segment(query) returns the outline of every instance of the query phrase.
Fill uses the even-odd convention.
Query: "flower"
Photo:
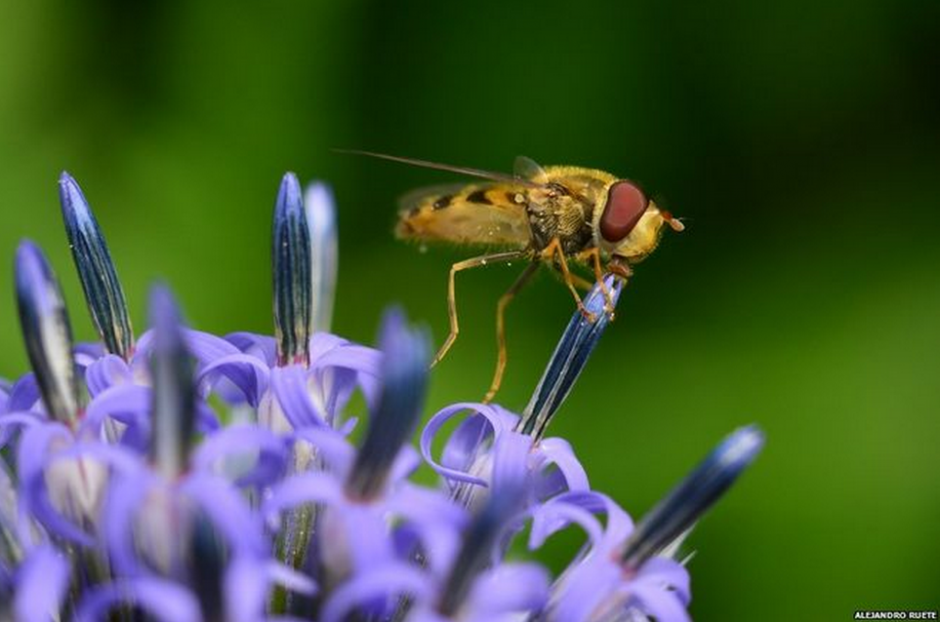
[[[295,175],[284,175],[275,201],[272,248],[274,336],[238,332],[220,337],[187,327],[173,294],[162,284],[151,289],[148,331],[134,335],[123,290],[103,234],[77,182],[64,172],[59,181],[63,216],[85,300],[101,343],[74,345],[68,315],[55,274],[40,248],[25,240],[15,253],[16,299],[31,372],[0,388],[0,619],[138,619],[251,622],[275,618],[420,622],[516,620],[567,622],[655,619],[666,622],[688,620],[689,576],[677,550],[694,524],[753,460],[763,445],[763,434],[752,425],[735,432],[637,525],[612,499],[593,489],[570,443],[545,434],[610,321],[623,284],[608,274],[582,301],[595,320],[574,312],[527,407],[518,415],[498,405],[461,402],[442,408],[421,428],[429,380],[429,336],[394,307],[383,316],[376,349],[328,333],[336,285],[336,217],[329,187],[313,183],[304,193]],[[588,542],[556,577],[538,562],[538,550],[554,534],[571,526],[585,530]],[[528,529],[529,560],[511,561],[506,551]],[[413,476],[423,462],[439,475],[437,485],[420,485]],[[357,393],[365,404],[364,432],[350,405]],[[408,442],[419,428],[419,452]],[[445,423],[462,418],[449,435]]]

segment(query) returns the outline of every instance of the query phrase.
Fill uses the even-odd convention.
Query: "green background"
[[[685,4],[668,2],[398,3],[373,1],[307,5],[161,2],[6,3],[0,29],[0,249],[10,261],[19,238],[30,236],[46,248],[63,281],[78,336],[93,336],[60,223],[56,179],[63,168],[78,177],[108,236],[139,330],[148,286],[157,277],[173,284],[193,324],[213,332],[270,331],[269,216],[280,175],[287,169],[332,182],[340,205],[341,265],[335,330],[348,338],[371,342],[382,307],[397,300],[442,338],[446,332],[445,283],[448,265],[473,251],[455,248],[418,249],[392,239],[396,197],[416,186],[453,180],[450,175],[333,153],[333,147],[359,148],[507,171],[514,156],[601,168],[638,180],[687,224],[687,232],[668,236],[626,289],[618,316],[551,430],[571,440],[597,486],[639,516],[728,431],[754,421],[768,431],[766,453],[693,535],[693,612],[699,620],[848,619],[861,608],[938,608],[940,548],[940,451],[940,246],[940,4],[885,1]],[[520,266],[467,272],[458,283],[463,332],[449,358],[434,371],[429,409],[483,396],[494,363],[494,303]],[[566,291],[545,274],[509,311],[510,364],[500,402],[517,411],[524,405],[573,307]],[[0,307],[0,375],[15,376],[26,366],[11,293]],[[0,291],[12,293],[10,268],[0,271]]]

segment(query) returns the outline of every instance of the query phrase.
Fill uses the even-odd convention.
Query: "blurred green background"
[[[693,535],[693,612],[699,620],[848,619],[858,608],[937,608],[940,582],[940,451],[940,245],[940,4],[891,1],[685,4],[668,2],[392,3],[377,0],[303,5],[161,2],[7,3],[0,25],[0,249],[11,259],[18,239],[30,235],[46,248],[63,281],[78,336],[93,336],[61,227],[55,178],[65,168],[78,177],[106,232],[139,329],[148,285],[157,277],[172,282],[194,324],[209,331],[270,331],[269,216],[280,175],[287,169],[332,182],[340,205],[341,269],[335,330],[348,338],[371,342],[382,307],[396,300],[431,326],[438,341],[446,334],[445,279],[449,264],[473,252],[454,248],[420,250],[392,239],[396,197],[417,186],[454,180],[450,175],[334,153],[333,147],[362,148],[508,172],[514,156],[601,168],[638,180],[688,225],[686,233],[669,235],[627,288],[618,315],[552,430],[571,440],[597,486],[639,516],[726,433],[745,422],[761,423],[770,438],[762,459]],[[466,272],[458,284],[463,332],[449,358],[434,371],[430,409],[483,396],[494,363],[494,302],[520,268]],[[521,410],[573,308],[566,290],[544,274],[509,313],[510,364],[500,402]],[[25,367],[8,269],[1,271],[0,374],[17,376]]]

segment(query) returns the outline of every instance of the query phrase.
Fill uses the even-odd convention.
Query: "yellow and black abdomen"
[[[517,202],[517,193],[495,185],[446,186],[420,190],[403,197],[396,234],[399,238],[433,242],[438,241],[469,245],[498,246],[523,249],[530,245],[531,237],[524,205]]]

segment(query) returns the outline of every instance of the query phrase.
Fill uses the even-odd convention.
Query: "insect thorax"
[[[573,255],[594,246],[594,238],[592,224],[592,208],[567,195],[549,195],[541,200],[530,200],[526,205],[526,210],[532,235],[533,250],[540,251],[547,247],[554,238],[558,238],[565,255]]]

